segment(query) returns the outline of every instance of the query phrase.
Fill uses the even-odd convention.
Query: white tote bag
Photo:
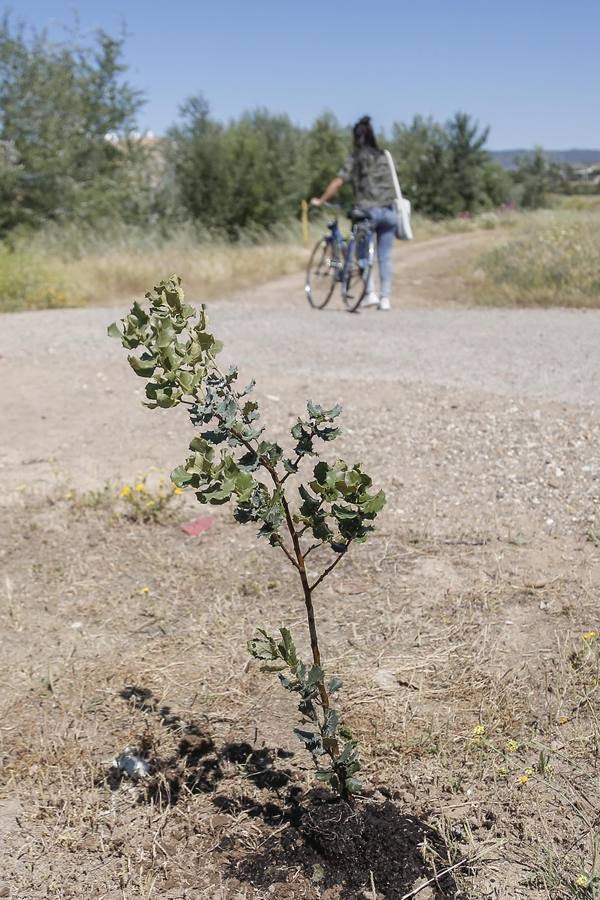
[[[393,159],[389,150],[384,151],[390,170],[396,195],[394,206],[397,216],[396,237],[401,240],[413,240],[413,234],[411,224],[411,204],[409,200],[403,197],[396,171]]]

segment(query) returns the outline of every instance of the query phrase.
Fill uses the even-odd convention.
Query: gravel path
[[[346,315],[335,300],[324,312],[311,311],[303,298],[302,277],[294,276],[209,304],[214,330],[226,343],[225,359],[243,362],[243,373],[255,376],[269,420],[281,434],[307,398],[343,401],[352,447],[372,450],[376,468],[403,479],[422,447],[431,450],[407,507],[418,510],[434,490],[451,497],[447,484],[461,485],[462,496],[475,477],[479,486],[496,470],[498,479],[506,480],[498,466],[509,440],[517,481],[521,472],[567,465],[582,483],[586,518],[598,488],[598,399],[600,395],[600,311],[445,308],[441,297],[431,297],[427,306],[411,306],[411,284],[432,262],[475,245],[480,235],[460,235],[403,248],[397,273],[403,302],[387,314],[371,310],[358,315]],[[140,406],[142,383],[133,377],[118,343],[106,338],[106,324],[122,313],[122,309],[92,308],[4,315],[0,320],[0,355],[2,442],[0,449],[0,485],[4,503],[16,502],[16,486],[46,489],[58,480],[81,486],[100,485],[108,478],[129,477],[151,465],[167,469],[185,453],[185,441],[171,411],[150,413]]]

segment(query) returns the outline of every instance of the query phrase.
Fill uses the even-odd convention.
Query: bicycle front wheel
[[[342,297],[349,312],[357,311],[368,289],[368,284],[374,261],[375,249],[374,236],[370,229],[362,223],[355,227],[354,245],[352,249],[352,258],[347,264],[347,270],[342,291]]]
[[[324,237],[317,243],[312,252],[306,272],[305,291],[308,301],[313,308],[322,309],[327,305],[334,291],[341,265],[336,249],[331,238]]]

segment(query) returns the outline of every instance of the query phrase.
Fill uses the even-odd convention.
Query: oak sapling
[[[240,523],[258,523],[258,534],[283,553],[298,575],[304,599],[313,662],[301,661],[289,630],[283,626],[277,638],[261,628],[247,646],[251,655],[262,662],[264,672],[276,672],[284,689],[297,694],[302,723],[294,732],[316,762],[317,777],[348,801],[361,785],[356,776],[361,767],[356,741],[341,721],[332,701],[343,684],[336,676],[327,678],[320,653],[313,600],[316,589],[346,555],[352,543],[366,541],[386,500],[383,491],[371,492],[372,480],[358,465],[318,460],[308,481],[297,483],[303,462],[318,456],[317,445],[335,440],[339,433],[336,422],[342,407],[327,409],[309,400],[306,413],[291,429],[292,447],[290,452],[265,437],[258,404],[252,397],[254,383],[238,388],[238,372],[235,366],[223,371],[215,360],[222,346],[209,331],[205,307],[197,309],[185,303],[180,278],[174,275],[146,294],[147,311],[136,302],[125,319],[108,327],[109,335],[118,337],[126,349],[139,351],[127,357],[135,373],[146,380],[146,406],[166,408],[184,404],[199,433],[190,443],[191,456],[170,475],[177,488],[193,489],[200,503],[221,504],[234,501],[234,518]],[[330,555],[319,571],[313,571],[312,560],[321,559],[324,551]],[[308,558],[319,548],[323,553]]]

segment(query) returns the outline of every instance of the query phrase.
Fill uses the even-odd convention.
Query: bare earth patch
[[[209,509],[214,524],[197,538],[185,535],[179,525],[207,512],[184,495],[161,524],[136,524],[119,515],[118,486],[145,472],[156,479],[185,457],[188,427],[139,407],[138,383],[103,332],[111,311],[85,310],[4,317],[0,345],[4,444],[1,451],[0,604],[2,708],[0,718],[0,897],[43,898],[369,898],[400,900],[427,882],[416,898],[583,898],[594,896],[576,880],[593,874],[598,833],[600,515],[600,417],[598,409],[600,315],[595,313],[439,309],[435,293],[387,316],[309,312],[296,277],[214,306],[215,331],[226,340],[226,358],[239,359],[257,379],[265,415],[281,439],[308,397],[345,406],[341,455],[363,461],[389,496],[377,536],[338,568],[316,597],[326,661],[344,679],[343,710],[363,749],[368,788],[351,813],[315,787],[308,759],[290,733],[296,712],[284,693],[246,657],[245,644],[257,624],[275,628],[285,619],[302,636],[302,602],[280,557],[234,523],[227,509]],[[111,761],[128,746],[146,761],[150,775],[138,783],[118,773]]]

